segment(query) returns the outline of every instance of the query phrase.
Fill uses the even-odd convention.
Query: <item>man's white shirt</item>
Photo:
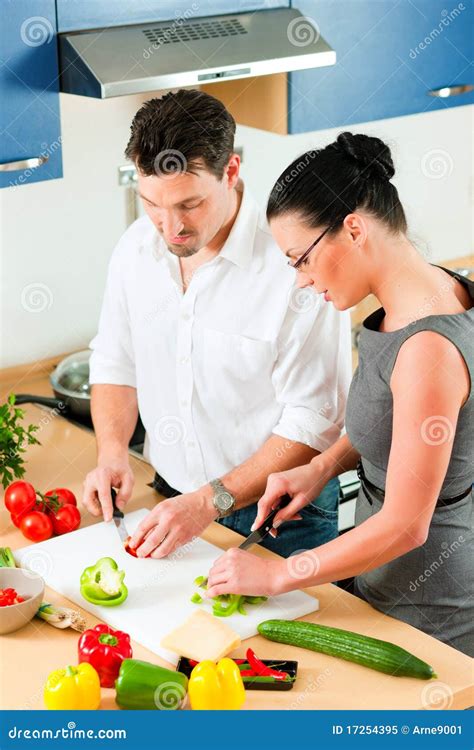
[[[306,444],[321,452],[337,441],[343,428],[346,399],[352,373],[349,312],[340,312],[310,289],[298,289],[295,285],[295,274],[274,241],[265,220],[248,189],[244,188],[240,209],[230,233],[218,256],[197,268],[184,295],[178,258],[170,252],[147,215],[134,222],[119,240],[111,258],[97,335],[91,340],[90,383],[125,385],[136,387],[140,415],[146,430],[144,455],[167,482],[182,493],[192,491],[236,467],[257,451],[272,434]]]

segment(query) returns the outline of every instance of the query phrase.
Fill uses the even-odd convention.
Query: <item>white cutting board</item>
[[[167,558],[159,560],[134,558],[124,551],[114,523],[100,523],[17,550],[13,553],[17,564],[40,574],[49,586],[111,626],[126,632],[135,640],[153,652],[174,664],[178,662],[178,656],[162,648],[160,642],[163,636],[182,623],[196,607],[204,607],[211,613],[212,604],[196,605],[190,602],[191,595],[199,589],[192,583],[198,575],[206,575],[216,558],[223,553],[221,549],[198,538],[178,549]],[[296,619],[319,609],[319,600],[300,591],[295,591],[270,598],[264,604],[246,607],[248,616],[237,614],[222,619],[243,639],[257,634],[257,624],[266,619]],[[129,595],[125,602],[115,607],[99,607],[88,602],[81,596],[79,581],[84,568],[92,565],[102,557],[112,557],[124,573]],[[148,513],[148,509],[141,509],[125,515],[127,530],[131,534]]]

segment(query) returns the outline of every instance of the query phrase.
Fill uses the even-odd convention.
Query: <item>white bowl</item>
[[[30,622],[38,610],[43,600],[45,584],[43,580],[38,574],[19,568],[0,568],[0,589],[14,588],[19,596],[23,597],[25,601],[10,606],[0,607],[0,634],[10,633],[20,629]]]

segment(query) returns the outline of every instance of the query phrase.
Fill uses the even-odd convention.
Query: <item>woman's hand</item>
[[[209,598],[223,594],[243,594],[257,596],[272,596],[280,593],[280,587],[285,579],[286,560],[269,560],[236,548],[231,548],[216,560],[208,575],[207,589],[204,595]]]
[[[278,528],[284,521],[300,519],[299,511],[319,495],[326,484],[334,475],[328,468],[327,461],[323,458],[324,454],[320,454],[312,460],[309,464],[286,471],[269,475],[265,492],[258,504],[258,512],[254,523],[251,528],[252,532],[259,527],[284,494],[288,494],[292,498],[291,502],[279,511],[274,520],[273,527]]]

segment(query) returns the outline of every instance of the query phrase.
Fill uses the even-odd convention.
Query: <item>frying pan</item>
[[[89,361],[91,354],[91,350],[84,350],[72,354],[63,359],[51,374],[49,378],[55,397],[48,397],[29,394],[17,394],[15,404],[34,403],[47,406],[58,410],[64,416],[87,418],[91,419],[89,374]]]

